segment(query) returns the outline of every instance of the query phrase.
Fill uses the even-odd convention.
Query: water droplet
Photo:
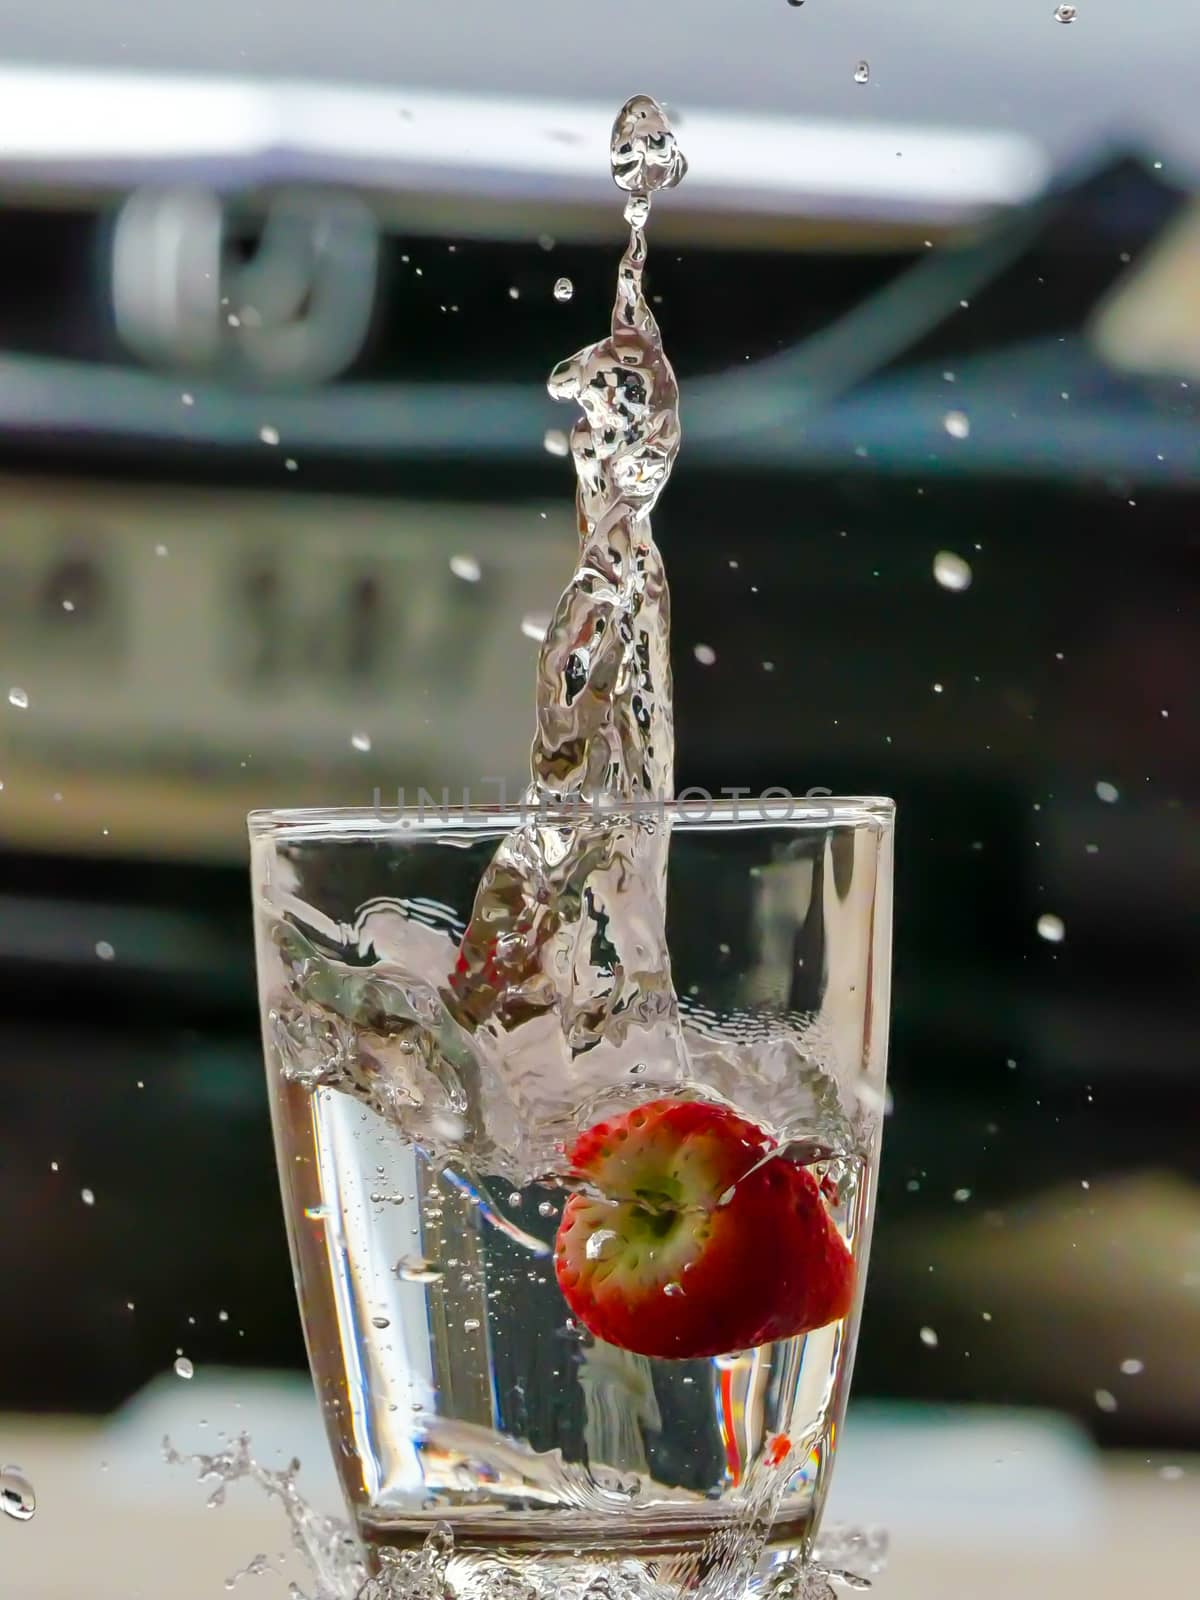
[[[693,653],[697,662],[705,666],[712,666],[716,660],[716,653],[713,647],[705,643],[699,643],[694,646]]]
[[[1065,925],[1062,919],[1056,915],[1047,913],[1039,916],[1037,923],[1037,933],[1043,939],[1052,943],[1061,943],[1065,937]]]
[[[1144,1362],[1138,1358],[1125,1358],[1120,1365],[1120,1371],[1125,1375],[1132,1376],[1141,1374],[1144,1370]]]
[[[280,436],[278,430],[274,427],[269,425],[265,425],[259,429],[259,437],[262,442],[269,446],[278,446],[280,442]]]
[[[93,1191],[89,1188],[84,1187],[81,1191],[81,1199],[83,1204],[89,1207],[93,1207],[95,1203],[95,1196]]]
[[[537,243],[540,249],[547,253],[551,251],[555,248],[556,242],[555,237],[547,233],[540,233],[537,238]]]
[[[114,960],[116,952],[112,944],[107,941],[101,940],[95,944],[95,954],[100,960],[108,962]]]
[[[8,703],[16,709],[27,709],[30,703],[29,696],[26,690],[16,685],[8,690]]]
[[[294,472],[298,469],[298,461],[294,458],[285,458],[285,466],[286,470]]]
[[[954,1190],[953,1199],[956,1203],[964,1203],[970,1200],[973,1191],[967,1186]]]
[[[229,1314],[227,1310],[221,1309],[218,1313],[218,1321],[222,1323],[227,1323],[229,1320]]]
[[[684,1295],[685,1291],[680,1283],[673,1281],[667,1283],[664,1287],[664,1294],[671,1297],[680,1297]]]
[[[944,692],[944,686],[939,682],[934,682],[932,685],[932,692],[936,694],[940,694]]]
[[[960,592],[969,588],[973,580],[973,571],[968,561],[952,551],[944,550],[936,552],[933,563],[933,574],[936,581],[941,587],[954,592]]]
[[[371,1321],[374,1328],[382,1330],[390,1327],[390,1318],[380,1315],[372,1317]]]
[[[75,608],[75,602],[69,599],[64,599],[62,602],[62,609],[69,613],[74,612]]]
[[[1119,791],[1115,785],[1110,782],[1101,780],[1096,783],[1095,788],[1096,795],[1102,802],[1110,804],[1116,802],[1119,798]]]
[[[641,229],[645,227],[650,215],[651,203],[649,197],[645,195],[631,195],[624,208],[624,220],[632,227]]]
[[[569,450],[569,443],[567,435],[562,429],[550,428],[545,431],[543,439],[543,446],[547,453],[556,457],[566,457]]]
[[[186,407],[190,407],[194,405],[194,396],[188,392],[181,393],[181,403]]]
[[[508,1198],[508,1202],[511,1207],[516,1207],[520,1205],[522,1201],[522,1197],[519,1191],[514,1190],[509,1192]]]
[[[922,1343],[929,1348],[937,1348],[939,1341],[938,1336],[935,1330],[931,1327],[927,1326],[923,1326],[920,1330],[919,1336]]]
[[[168,554],[168,548],[165,543],[160,543],[155,544],[155,556],[159,558],[165,558]]]
[[[462,1326],[465,1332],[470,1332],[478,1331],[481,1326],[480,1319],[472,1317],[464,1319]]]
[[[588,1260],[595,1261],[604,1259],[604,1251],[609,1244],[618,1239],[618,1235],[613,1229],[601,1228],[595,1230],[589,1237],[585,1246],[585,1254]]]
[[[868,83],[870,79],[870,68],[869,63],[866,59],[858,61],[854,71],[854,80],[856,84],[864,85]]]
[[[1076,5],[1067,3],[1058,4],[1054,12],[1054,19],[1061,24],[1070,24],[1076,20],[1078,14]]]
[[[475,583],[480,580],[482,573],[481,565],[473,555],[455,555],[450,558],[449,565],[453,575],[465,582]]]
[[[194,1375],[194,1365],[187,1357],[181,1355],[174,1361],[174,1371],[179,1378],[190,1381]]]
[[[365,732],[357,732],[351,735],[350,744],[355,750],[366,753],[372,749],[372,741],[370,735]]]
[[[1109,1414],[1114,1413],[1118,1408],[1116,1399],[1108,1389],[1099,1388],[1094,1391],[1094,1400],[1098,1409]]]
[[[548,1218],[558,1215],[558,1209],[555,1203],[548,1200],[543,1200],[538,1207],[538,1212],[540,1216]]]
[[[963,440],[970,435],[970,422],[968,417],[964,412],[955,410],[945,414],[943,424],[945,431],[953,438]]]
[[[0,1472],[0,1510],[15,1520],[28,1521],[34,1516],[36,1509],[36,1497],[33,1487],[20,1468],[14,1465],[6,1465]]]
[[[514,286],[510,286],[508,293],[510,300],[517,301],[521,295],[518,287]]]
[[[521,631],[524,636],[539,643],[543,642],[550,625],[551,619],[546,613],[531,613],[522,618]]]
[[[635,197],[643,197],[654,191],[675,186],[686,175],[687,163],[677,143],[665,111],[652,97],[638,94],[626,102],[614,121],[610,143],[611,169],[614,183]]]
[[[422,1283],[432,1283],[440,1281],[444,1275],[443,1270],[431,1261],[418,1257],[400,1259],[393,1269],[394,1274],[403,1281]]]
[[[555,300],[561,303],[569,302],[573,298],[574,292],[574,284],[570,278],[564,276],[557,279],[553,287],[553,295]]]

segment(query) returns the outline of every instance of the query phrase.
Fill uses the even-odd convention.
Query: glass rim
[[[246,816],[250,838],[314,838],[384,836],[401,830],[418,836],[431,833],[501,833],[539,822],[548,826],[577,825],[583,821],[627,817],[632,820],[669,819],[674,827],[700,831],[825,824],[874,827],[884,831],[894,827],[895,800],[880,796],[793,795],[767,790],[762,795],[720,799],[704,798],[663,801],[606,800],[599,803],[579,802],[446,806],[433,802],[419,806],[321,807],[256,809]]]

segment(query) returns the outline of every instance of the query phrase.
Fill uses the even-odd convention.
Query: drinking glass
[[[541,1020],[513,1033],[504,1057],[448,1054],[438,1042],[438,1017],[481,880],[501,843],[530,819],[503,810],[259,812],[250,818],[258,970],[267,1072],[283,1201],[310,1365],[344,1493],[367,1552],[417,1550],[439,1524],[449,1525],[461,1589],[502,1568],[559,1573],[559,1589],[579,1567],[619,1565],[682,1591],[809,1552],[826,1495],[850,1381],[869,1245],[884,1100],[889,1005],[893,804],[885,799],[675,803],[655,819],[615,804],[587,826],[656,834],[665,872],[667,987],[687,1051],[667,1068],[648,1045],[578,1050]],[[792,1338],[695,1359],[646,1357],[593,1336],[572,1313],[556,1280],[552,1248],[572,1179],[567,1152],[581,1129],[663,1097],[701,1098],[731,1107],[779,1142],[776,1156],[809,1168],[856,1266],[853,1304],[842,1319]]]

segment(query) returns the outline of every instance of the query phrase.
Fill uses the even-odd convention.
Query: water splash
[[[348,1523],[315,1511],[295,1486],[301,1463],[294,1458],[284,1470],[266,1469],[255,1460],[249,1436],[242,1433],[227,1449],[210,1455],[181,1453],[165,1438],[163,1452],[169,1465],[195,1468],[200,1483],[211,1486],[208,1507],[223,1505],[230,1485],[247,1479],[282,1506],[294,1546],[308,1570],[313,1586],[309,1591],[290,1583],[291,1600],[678,1600],[679,1584],[656,1577],[639,1561],[622,1560],[598,1568],[591,1562],[552,1559],[546,1554],[518,1563],[456,1558],[454,1535],[448,1523],[435,1524],[418,1549],[402,1551],[384,1547],[373,1552],[378,1571],[369,1575],[366,1560]],[[886,1565],[887,1535],[882,1530],[832,1527],[821,1534],[810,1562],[785,1561],[756,1574],[757,1549],[751,1562],[738,1562],[736,1574],[709,1565],[718,1549],[708,1549],[699,1565],[707,1575],[688,1587],[707,1600],[832,1600],[831,1583],[866,1591]],[[785,1478],[796,1464],[790,1451],[761,1468],[762,1484],[752,1485],[747,1508],[751,1522],[760,1520],[768,1499],[760,1491],[770,1478]],[[239,1578],[273,1570],[267,1556],[257,1555],[224,1583],[231,1590]],[[33,1496],[16,1468],[5,1468],[0,1485],[13,1473]],[[624,1358],[625,1353],[597,1346],[598,1351]]]
[[[224,1504],[229,1486],[246,1478],[282,1505],[289,1527],[293,1546],[304,1560],[317,1586],[309,1595],[293,1586],[295,1600],[354,1600],[365,1584],[367,1575],[362,1553],[347,1522],[326,1516],[309,1505],[295,1485],[301,1464],[294,1458],[284,1470],[274,1471],[259,1464],[253,1456],[249,1435],[241,1434],[226,1450],[212,1454],[180,1454],[166,1437],[162,1445],[167,1464],[194,1467],[200,1482],[213,1485],[207,1502],[211,1509]]]
[[[575,471],[579,560],[542,641],[536,677],[536,730],[530,756],[530,798],[545,804],[669,798],[673,793],[674,744],[667,583],[648,518],[670,475],[680,444],[679,392],[645,289],[646,229],[654,194],[680,182],[687,167],[664,110],[648,96],[635,96],[619,111],[609,149],[614,182],[628,195],[629,240],[620,263],[609,335],[557,365],[547,385],[553,399],[577,403],[581,413],[568,438]],[[665,939],[666,829],[614,822],[602,827],[522,827],[505,840],[482,879],[451,985],[451,1008],[465,1027],[486,1031],[499,1045],[513,1029],[551,1012],[558,1018],[572,1055],[614,1039],[625,1018],[650,1024],[660,1054],[686,1070]]]

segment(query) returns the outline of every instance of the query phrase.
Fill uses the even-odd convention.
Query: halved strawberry
[[[572,1169],[603,1196],[573,1195],[564,1208],[555,1250],[557,1280],[573,1313],[599,1338],[633,1352],[658,1357],[693,1358],[726,1353],[813,1330],[848,1314],[853,1292],[853,1261],[809,1172],[782,1158],[757,1165],[775,1146],[763,1131],[724,1107],[701,1101],[658,1100],[596,1125],[581,1134],[570,1154]]]

